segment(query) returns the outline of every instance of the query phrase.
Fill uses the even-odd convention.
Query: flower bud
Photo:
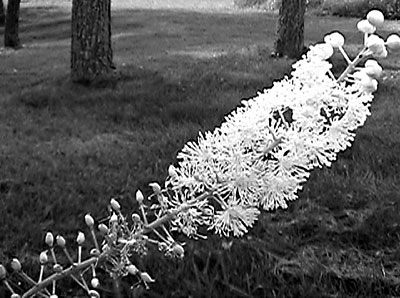
[[[143,193],[139,190],[136,192],[136,199],[139,204],[142,204],[144,199]]]
[[[110,204],[113,210],[119,212],[121,207],[120,206],[120,205],[117,200],[116,201],[113,197],[110,201]]]
[[[48,252],[44,251],[40,253],[39,257],[39,261],[41,265],[43,265],[47,263],[48,262],[48,258],[47,253]]]
[[[337,48],[341,47],[344,45],[345,39],[343,35],[341,33],[337,32],[334,32],[330,34],[325,36],[324,39],[325,43],[330,44],[332,47]]]
[[[177,244],[174,244],[173,249],[172,247],[172,251],[175,257],[182,258],[184,257],[184,249],[181,245]]]
[[[11,268],[15,271],[20,271],[22,267],[20,262],[17,258],[13,258],[11,262]]]
[[[91,279],[91,284],[93,288],[97,288],[100,284],[99,279],[95,277]]]
[[[0,266],[0,281],[4,280],[6,277],[7,273],[5,268],[1,263]]]
[[[371,24],[368,20],[362,20],[358,22],[357,25],[358,30],[364,33],[372,34],[373,33],[376,31],[376,27]]]
[[[90,214],[86,214],[85,217],[85,222],[87,226],[91,228],[91,226],[92,228],[94,224],[94,220],[93,218]]]
[[[400,37],[396,34],[391,34],[387,39],[385,44],[386,44],[388,48],[392,50],[396,50],[400,49]]]
[[[161,194],[161,187],[158,183],[154,182],[152,183],[149,184],[149,185],[152,189],[154,193],[154,194],[158,195]]]
[[[173,178],[177,176],[177,172],[175,167],[172,165],[171,164],[168,168],[168,175]]]
[[[127,270],[129,274],[134,275],[138,274],[140,272],[136,266],[132,264],[131,264],[127,266]]]
[[[133,213],[131,217],[133,222],[136,223],[140,222],[141,220],[140,216],[136,213]]]
[[[55,294],[53,294],[49,297],[52,298],[57,298],[59,297]]]
[[[151,277],[147,272],[143,272],[139,274],[141,275],[140,276],[142,280],[146,283],[151,283],[155,282],[155,279],[151,278]]]
[[[62,248],[64,248],[66,244],[66,241],[64,237],[60,235],[57,235],[56,237],[56,241],[57,245],[61,247]]]
[[[11,298],[20,298],[22,297],[18,294],[17,293],[13,293],[10,297]]]
[[[78,245],[82,245],[83,244],[85,240],[85,236],[84,233],[80,232],[78,232],[78,235],[76,240],[78,244]]]
[[[107,235],[109,231],[108,227],[104,224],[99,224],[98,227],[99,231],[104,235]]]
[[[365,62],[365,70],[364,68],[365,73],[371,77],[375,78],[379,78],[382,73],[382,67],[378,64],[379,63],[375,60],[370,59]]]
[[[368,49],[373,52],[374,55],[381,55],[386,51],[385,44],[384,40],[378,36],[376,35],[370,35],[366,40],[366,44],[365,44]]]
[[[114,213],[113,213],[110,218],[110,223],[118,223],[118,216]]]
[[[371,23],[373,26],[378,27],[382,25],[383,25],[384,21],[384,16],[382,12],[378,10],[371,10],[367,15],[367,19],[369,23]]]
[[[57,273],[61,273],[63,271],[63,267],[59,264],[54,264],[53,267],[53,271]]]
[[[47,232],[45,238],[45,243],[50,247],[52,247],[54,243],[54,237],[52,233],[51,232]]]
[[[90,298],[100,298],[100,295],[97,291],[93,290],[89,290],[88,295],[89,293]]]

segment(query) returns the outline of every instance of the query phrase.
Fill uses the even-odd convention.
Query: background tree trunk
[[[275,42],[275,54],[279,56],[287,56],[290,58],[299,58],[303,52],[304,44],[304,17],[306,6],[306,0],[282,0],[279,12],[279,16],[277,32],[277,38]]]
[[[5,23],[5,12],[3,0],[0,0],[0,26],[3,26]]]
[[[111,74],[114,68],[112,60],[113,56],[111,42],[111,0],[73,0],[72,5],[72,31],[71,54],[71,77],[73,82],[89,83],[106,78]]]
[[[5,47],[20,48],[21,46],[19,35],[19,16],[20,4],[20,0],[9,0],[7,6],[7,10],[5,22],[4,45]]]

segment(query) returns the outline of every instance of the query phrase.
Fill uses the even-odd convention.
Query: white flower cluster
[[[247,232],[256,220],[259,213],[258,207],[268,210],[287,207],[287,201],[295,200],[298,193],[313,167],[329,166],[336,158],[338,152],[347,148],[354,138],[354,131],[364,123],[369,113],[369,105],[373,96],[354,85],[338,82],[328,75],[332,64],[324,60],[325,56],[322,46],[313,46],[305,58],[295,64],[291,77],[274,83],[273,87],[242,103],[241,107],[226,117],[226,121],[212,132],[201,134],[196,142],[188,142],[178,155],[179,162],[166,184],[176,190],[187,190],[175,200],[177,205],[191,200],[200,193],[209,192],[210,195],[203,200],[201,208],[196,205],[191,209],[214,211],[211,215],[207,211],[207,221],[210,222],[209,229],[214,229],[217,234],[240,236]],[[197,212],[197,222],[202,222],[203,212]]]
[[[363,125],[370,113],[369,108],[373,98],[372,94],[377,88],[377,81],[382,71],[381,66],[373,59],[366,60],[369,56],[382,57],[387,54],[387,46],[391,51],[400,47],[400,38],[396,35],[391,35],[386,42],[376,35],[372,34],[383,22],[383,14],[378,11],[370,11],[366,20],[359,23],[358,28],[365,33],[365,47],[352,62],[343,49],[345,40],[342,34],[334,32],[324,37],[324,43],[311,46],[309,52],[301,60],[294,64],[294,70],[291,75],[278,82],[255,97],[242,102],[241,106],[227,116],[224,123],[213,131],[199,135],[197,142],[188,142],[178,154],[178,163],[176,167],[170,167],[170,175],[166,182],[166,188],[174,190],[167,200],[170,207],[175,208],[182,204],[190,204],[185,212],[171,221],[174,227],[189,236],[196,236],[198,226],[202,225],[222,236],[241,236],[251,228],[259,215],[259,209],[272,210],[280,207],[287,208],[287,202],[295,200],[310,172],[315,167],[330,166],[337,156],[338,152],[346,149],[354,139],[356,129]],[[334,54],[334,48],[338,48],[348,63],[348,67],[337,80],[330,70],[332,66],[327,60]],[[365,61],[365,68],[356,67],[361,61]],[[202,194],[200,201],[195,198]]]

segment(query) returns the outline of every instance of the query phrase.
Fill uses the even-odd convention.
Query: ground
[[[69,83],[70,10],[68,1],[25,1],[22,5],[20,30],[23,49],[17,51],[0,49],[0,211],[0,261],[5,263],[8,258],[18,256],[29,272],[38,275],[37,256],[43,248],[43,237],[48,230],[65,235],[68,241],[74,239],[77,229],[84,229],[83,216],[88,211],[97,219],[107,215],[105,210],[110,196],[118,197],[125,209],[131,210],[130,199],[138,188],[148,193],[148,182],[164,180],[168,165],[176,161],[176,154],[186,141],[195,139],[199,131],[212,129],[245,98],[251,97],[290,71],[291,60],[270,58],[276,23],[276,15],[251,10],[239,11],[233,8],[230,1],[114,1],[113,16],[113,45],[119,80],[101,88],[90,88]],[[223,247],[221,239],[211,235],[208,241],[187,241],[187,252],[184,261],[167,261],[154,252],[137,262],[158,280],[149,291],[141,293],[148,297],[399,297],[400,220],[399,216],[400,136],[397,74],[400,54],[392,53],[391,57],[380,62],[386,70],[372,107],[372,114],[365,126],[358,131],[353,147],[342,154],[330,169],[315,170],[297,202],[293,202],[288,209],[265,214],[248,236]],[[322,40],[325,33],[339,29],[346,37],[346,49],[354,56],[362,40],[355,28],[356,20],[313,16],[306,17],[305,36],[307,45]],[[399,29],[398,23],[388,22],[380,32],[384,36]],[[123,293],[128,293],[134,280],[123,281]],[[111,286],[105,283],[103,297],[112,297]],[[60,284],[61,292],[68,293],[68,284]],[[334,62],[343,68],[340,56],[336,54]]]

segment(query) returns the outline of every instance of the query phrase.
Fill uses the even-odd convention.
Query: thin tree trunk
[[[112,72],[114,68],[112,60],[113,56],[111,42],[111,0],[73,0],[72,5],[72,31],[71,54],[71,77],[74,82],[90,83],[107,78]]]
[[[5,12],[3,0],[0,0],[0,26],[4,26],[5,22]]]
[[[306,6],[306,0],[282,0],[279,12],[279,17],[277,33],[277,38],[275,42],[275,54],[279,56],[287,56],[290,58],[299,58],[303,52],[304,44],[304,17]]]
[[[4,45],[5,47],[20,48],[21,46],[19,35],[19,16],[20,4],[20,0],[9,0],[8,2],[5,22]]]

